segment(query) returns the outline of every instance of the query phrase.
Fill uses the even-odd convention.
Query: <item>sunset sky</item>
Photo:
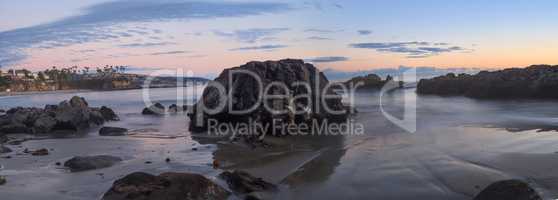
[[[0,0],[0,63],[2,69],[26,67],[37,71],[51,66],[89,66],[124,65],[143,70],[182,68],[201,74],[214,74],[226,67],[236,66],[252,60],[272,60],[284,58],[300,58],[324,68],[348,71],[401,66],[466,67],[496,68],[525,66],[533,64],[558,64],[558,1],[550,0],[530,1],[526,0],[424,1],[397,0],[375,1],[366,0],[356,1],[339,0],[309,1],[191,1],[169,0],[158,1],[62,0],[51,1],[37,0]]]

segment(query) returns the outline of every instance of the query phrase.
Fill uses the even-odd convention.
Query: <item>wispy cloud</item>
[[[241,51],[258,50],[273,50],[288,47],[287,45],[263,45],[259,46],[254,46],[244,47],[229,49],[231,51]]]
[[[354,48],[373,49],[377,51],[382,52],[399,53],[407,55],[408,58],[423,58],[438,55],[442,53],[455,52],[468,52],[472,51],[461,47],[457,46],[451,46],[447,43],[441,43],[419,42],[399,42],[377,43],[357,43],[349,44],[350,47]]]
[[[171,42],[148,42],[146,43],[133,43],[117,45],[120,47],[127,48],[138,48],[149,47],[160,46],[173,45],[177,43]]]
[[[323,34],[326,33],[332,33],[341,32],[344,30],[335,30],[325,29],[311,28],[307,28],[309,29],[305,29],[304,32],[319,33]]]
[[[254,43],[258,41],[259,40],[261,40],[272,37],[269,37],[285,31],[289,30],[289,28],[252,28],[254,29],[249,29],[237,30],[229,32],[219,31],[213,31],[214,34],[218,36],[229,38],[240,42],[249,43]]]
[[[324,63],[337,62],[346,61],[350,59],[348,57],[340,56],[326,56],[324,57],[317,57],[313,58],[305,59],[305,61],[315,63]]]
[[[357,30],[358,34],[363,35],[369,35],[373,33],[373,31],[369,30],[358,30],[358,32]]]
[[[14,63],[26,58],[26,49],[34,47],[53,48],[63,46],[114,39],[131,35],[140,35],[159,34],[160,30],[143,30],[131,29],[122,34],[122,30],[117,31],[112,29],[115,25],[139,22],[146,22],[176,20],[186,20],[226,17],[238,17],[286,11],[291,9],[289,5],[284,3],[224,2],[188,2],[176,0],[156,1],[137,0],[139,1],[124,0],[120,1],[102,3],[86,8],[81,15],[69,17],[49,23],[23,28],[0,32],[0,65]]]
[[[189,51],[168,51],[166,52],[157,52],[149,54],[151,55],[167,55],[178,54],[182,54],[189,53]]]
[[[312,40],[334,40],[331,38],[316,36],[310,36],[312,37],[308,37],[307,39]]]

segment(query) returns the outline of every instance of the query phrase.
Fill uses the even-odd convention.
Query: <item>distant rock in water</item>
[[[355,77],[343,83],[348,87],[352,86],[357,88],[357,90],[365,90],[376,89],[380,89],[389,82],[393,80],[393,77],[392,77],[388,75],[384,81],[380,76],[379,76],[375,74],[367,74],[369,75]],[[396,86],[400,87],[403,85],[403,81],[398,81]],[[362,84],[360,85],[357,84]]]
[[[142,112],[143,115],[164,115],[165,113],[165,106],[160,103],[156,103],[152,105],[143,109]]]
[[[83,97],[74,96],[68,101],[63,101],[56,105],[46,105],[45,108],[28,108],[20,107],[9,109],[5,115],[0,116],[0,134],[21,133],[46,133],[76,131],[90,127],[90,125],[99,125],[107,121],[117,120],[118,116],[109,107],[95,108],[89,107],[87,102]]]
[[[189,115],[191,120],[190,129],[196,132],[207,131],[207,127],[210,120],[220,123],[247,123],[251,121],[265,125],[275,122],[290,123],[306,123],[313,120],[322,121],[326,120],[330,122],[347,120],[347,112],[341,101],[341,96],[337,95],[330,87],[325,87],[330,83],[324,74],[311,64],[305,63],[301,60],[285,59],[286,60],[260,62],[254,61],[238,67],[226,69],[212,82],[206,87],[201,98],[196,104]],[[311,98],[287,98],[262,101],[261,96],[280,95],[286,94],[285,89],[293,97],[306,95]],[[289,112],[278,114],[265,108],[264,102],[274,111],[289,109]],[[198,110],[201,108],[215,109],[218,111],[210,113],[205,110]],[[222,91],[210,85],[215,84],[223,86]],[[278,83],[286,86],[286,89],[282,86],[270,85],[272,83]],[[241,110],[249,112],[241,114],[232,112]],[[219,107],[228,103],[233,106],[224,106],[222,110]],[[301,83],[306,85],[297,85],[292,83]],[[330,96],[326,99],[323,94]],[[326,107],[332,112],[327,112]],[[262,88],[258,87],[261,82]]]
[[[417,86],[417,93],[422,94],[449,95],[462,95],[474,98],[558,98],[558,66],[542,65],[536,65],[525,68],[513,68],[490,72],[486,71],[482,71],[475,75],[463,74],[456,75],[452,73],[442,76],[429,79],[424,79],[420,80]]]
[[[224,200],[228,198],[230,194],[223,188],[201,175],[188,173],[164,173],[158,176],[153,175],[141,172],[135,172],[115,181],[110,189],[106,192],[102,198],[102,200],[159,200],[163,199],[176,200],[203,200],[207,199],[218,200]]]
[[[77,172],[96,169],[104,168],[109,167],[117,163],[122,161],[122,159],[118,157],[106,155],[98,155],[96,156],[78,156],[73,158],[69,160],[64,163],[64,166],[69,168],[72,172]]]
[[[475,196],[473,200],[542,200],[542,199],[533,188],[532,188],[526,183],[520,180],[507,180],[503,181],[496,182],[491,184],[480,192],[477,196]]]

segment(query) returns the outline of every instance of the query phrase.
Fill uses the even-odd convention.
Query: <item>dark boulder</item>
[[[4,176],[0,176],[0,185],[3,185],[7,183],[7,181],[5,177]]]
[[[558,66],[542,65],[536,65],[525,68],[513,68],[489,72],[487,71],[482,71],[474,75],[462,74],[456,75],[452,73],[430,79],[424,79],[420,80],[417,86],[417,93],[422,94],[429,94],[449,96],[456,95],[461,95],[474,98],[558,98],[558,93],[554,92],[558,90]]]
[[[104,136],[125,136],[128,131],[129,130],[125,128],[115,127],[102,127],[99,131],[99,135]]]
[[[260,178],[256,178],[245,172],[241,171],[235,171],[231,172],[227,171],[220,174],[218,177],[226,181],[230,188],[235,192],[241,194],[259,193],[268,192],[276,192],[278,187],[273,184],[269,183]]]
[[[176,113],[181,111],[176,104],[171,104],[168,109],[168,112],[171,113]]]
[[[102,199],[105,200],[158,200],[162,199],[171,200],[203,200],[207,199],[218,200],[226,200],[230,194],[224,189],[203,176],[198,174],[182,173],[164,173],[158,176],[153,175],[141,172],[135,172],[115,181],[110,189],[104,195]]]
[[[346,121],[347,114],[341,101],[341,97],[334,92],[324,74],[311,64],[305,63],[301,60],[286,59],[281,61],[250,62],[242,66],[226,69],[212,82],[205,89],[200,100],[193,106],[192,111],[189,115],[191,120],[190,129],[196,132],[207,131],[207,127],[210,121],[216,121],[220,123],[246,123],[251,121],[265,125],[273,122],[294,123],[307,123],[312,120],[325,121]],[[286,94],[286,89],[293,97],[263,101],[262,96]],[[203,108],[216,109],[216,112],[209,112]],[[225,106],[221,109],[217,108],[231,102],[231,107]],[[221,85],[223,90],[218,89],[212,85]],[[234,111],[247,111],[241,114],[234,113]],[[279,114],[275,111],[290,111]],[[277,83],[286,87],[279,86],[271,83]],[[306,96],[310,98],[293,98]],[[327,99],[323,94],[329,95]],[[271,109],[267,109],[265,103]],[[272,131],[267,128],[266,132]],[[262,88],[257,87],[261,84]]]
[[[542,199],[533,188],[532,188],[526,183],[520,180],[505,180],[503,181],[499,181],[491,184],[480,192],[477,196],[474,197],[474,200],[542,200]]]
[[[143,115],[163,115],[165,112],[165,107],[160,103],[156,103],[152,105],[143,109],[142,112]]]
[[[72,172],[77,172],[96,169],[104,168],[112,166],[117,163],[122,161],[122,159],[118,157],[106,155],[99,155],[95,156],[77,156],[69,160],[64,163],[64,166],[69,168]]]
[[[118,116],[116,114],[112,109],[105,106],[103,106],[100,108],[100,112],[105,120],[110,121],[118,121],[120,120]]]

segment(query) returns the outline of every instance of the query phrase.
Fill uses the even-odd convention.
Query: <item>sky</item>
[[[276,60],[284,58],[298,58],[314,64],[323,70],[358,71],[401,66],[422,66],[448,68],[470,67],[488,69],[511,67],[522,67],[534,64],[558,64],[558,1],[550,0],[468,0],[424,0],[420,1],[400,0],[290,0],[280,1],[262,0],[224,1],[220,0],[194,1],[172,0],[153,1],[143,0],[58,0],[54,1],[34,0],[0,0],[0,65],[2,69],[21,68],[40,70],[54,66],[86,66],[123,65],[139,71],[181,68],[199,75],[220,73],[221,69],[240,65],[253,60]]]

